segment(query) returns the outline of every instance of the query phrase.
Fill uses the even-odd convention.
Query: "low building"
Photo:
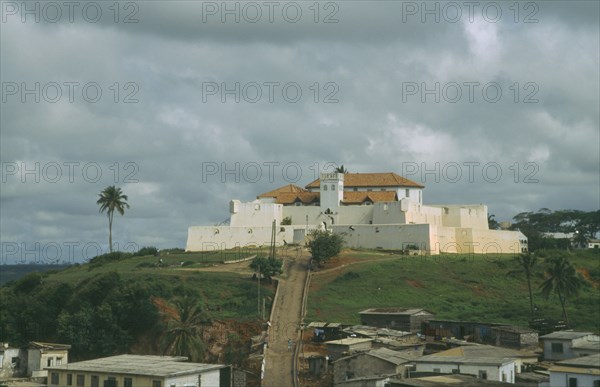
[[[7,343],[0,343],[0,378],[9,378],[25,376],[27,363],[26,360],[27,355],[24,349],[12,347]]]
[[[600,240],[596,239],[589,239],[587,243],[587,247],[591,249],[599,249],[600,247]]]
[[[594,334],[590,332],[578,332],[569,330],[550,333],[539,338],[543,342],[544,355],[544,359],[556,361],[569,359],[577,357],[581,354],[588,354],[591,352],[599,353],[593,349],[598,347],[600,340],[600,336]]]
[[[470,375],[464,375],[453,374],[449,375],[435,375],[425,376],[408,379],[391,379],[385,387],[430,387],[447,386],[474,387],[495,386],[499,387],[506,386],[506,383],[496,381],[479,379]],[[523,387],[520,384],[519,387]]]
[[[369,326],[384,328],[391,328],[396,330],[412,332],[420,332],[424,321],[434,318],[434,314],[422,308],[372,308],[360,312],[361,324]]]
[[[521,372],[524,363],[530,363],[538,361],[534,354],[522,354],[513,350],[485,345],[470,345],[472,346],[457,347],[434,354],[421,357],[415,361],[417,373],[428,372],[447,374],[463,374],[472,375],[485,380],[498,381],[508,383],[514,383],[516,374]]]
[[[550,368],[550,387],[600,387],[600,354],[597,354],[578,358],[560,361]]]
[[[59,366],[47,367],[48,373],[48,387],[74,386],[97,387],[217,387],[232,387],[231,366],[215,364],[189,363],[186,357],[156,356],[139,355],[121,355],[67,364]]]
[[[364,338],[344,338],[346,339],[335,340],[326,342],[327,349],[329,358],[333,361],[338,359],[341,357],[357,352],[370,350],[372,346],[372,339]]]
[[[44,368],[49,367],[63,365],[68,363],[68,353],[71,346],[66,344],[62,344],[38,342],[30,342],[27,351],[27,372],[28,376],[35,378],[39,377],[43,378],[47,377],[47,370]]]
[[[334,385],[334,387],[388,387],[391,376],[387,375],[374,375],[376,376],[361,377],[342,381]]]
[[[308,326],[309,329],[313,329],[313,340],[317,342],[321,342],[329,340],[335,340],[343,338],[342,331],[342,323],[315,322],[311,322]]]
[[[454,338],[462,340],[470,339],[470,340],[481,343],[485,342],[489,342],[493,339],[492,332],[492,328],[501,324],[486,323],[470,321],[444,320],[431,319],[424,323],[424,328],[422,333],[429,337],[432,337],[438,340],[445,338]]]
[[[418,357],[422,353],[409,351],[395,351],[384,348],[380,348],[371,351],[359,353],[341,358],[333,362],[334,369],[333,376],[335,386],[343,382],[367,377],[400,375],[402,378],[406,373],[406,369],[405,365]]]
[[[423,332],[426,336],[433,337],[439,340],[445,338],[454,338],[462,340],[468,340],[479,343],[517,349],[533,347],[537,347],[539,339],[538,332],[533,329],[497,323],[447,320],[430,320],[425,322]]]
[[[527,328],[509,325],[504,325],[502,326],[496,326],[491,328],[491,343],[497,346],[519,349],[526,348],[537,347],[539,342],[538,332],[529,328]]]

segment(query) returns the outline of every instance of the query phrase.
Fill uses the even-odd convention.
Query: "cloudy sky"
[[[465,2],[349,1],[247,2],[155,1],[105,2],[19,2],[1,1],[0,73],[2,84],[1,123],[1,235],[3,264],[57,258],[64,261],[93,256],[98,248],[107,252],[107,218],[98,213],[97,194],[108,185],[117,185],[128,195],[131,208],[114,220],[114,240],[121,248],[135,246],[184,247],[189,225],[212,225],[227,218],[229,199],[252,200],[257,194],[287,183],[305,185],[332,166],[342,164],[352,172],[396,172],[425,185],[425,203],[486,203],[499,220],[510,220],[515,214],[540,208],[594,210],[600,206],[599,69],[599,3],[595,1]]]

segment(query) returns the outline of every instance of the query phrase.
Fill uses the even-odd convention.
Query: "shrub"
[[[316,230],[311,233],[311,239],[309,243],[309,249],[315,261],[319,264],[323,263],[340,253],[343,245],[343,238],[338,234],[334,234],[327,231]]]

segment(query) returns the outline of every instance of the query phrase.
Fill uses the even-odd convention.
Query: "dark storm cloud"
[[[236,23],[212,14],[203,23],[202,2],[133,1],[139,23],[123,23],[126,2],[121,4],[118,24],[113,21],[109,3],[101,3],[105,17],[99,21],[22,22],[9,14],[1,26],[2,82],[44,89],[49,83],[78,82],[72,103],[64,86],[59,101],[47,102],[53,95],[41,95],[38,103],[32,95],[9,94],[2,104],[2,242],[94,242],[106,249],[106,215],[99,215],[95,201],[100,190],[113,183],[124,188],[132,207],[115,221],[115,238],[122,246],[129,242],[160,247],[184,246],[188,225],[214,224],[227,218],[229,199],[251,200],[258,194],[284,184],[307,185],[331,160],[356,172],[382,171],[413,172],[409,178],[426,184],[425,203],[486,203],[499,220],[508,220],[517,212],[542,208],[597,209],[599,192],[598,73],[598,2],[521,2],[518,15],[503,2],[501,20],[490,22],[491,13],[451,22],[405,14],[412,2],[336,2],[333,9],[320,2],[319,23],[315,23],[308,3],[300,3],[304,17],[294,24],[279,17],[274,22]],[[103,94],[97,102],[89,102],[81,90],[89,81],[99,85]],[[296,102],[281,91],[287,84],[299,85],[303,96]],[[62,166],[63,178],[53,183],[52,162]],[[322,23],[327,11],[334,10],[338,23]],[[239,82],[239,101],[222,89],[233,88]],[[468,180],[468,163],[477,163],[473,181]],[[268,82],[279,83],[270,103]],[[461,179],[449,174],[454,165],[461,167]],[[263,97],[251,101],[257,84]],[[497,181],[491,173],[499,166],[502,175]],[[71,181],[66,165],[76,165]],[[497,101],[494,96],[496,86],[503,92]],[[103,175],[96,180],[93,172],[99,168]],[[261,176],[251,173],[258,164]],[[23,176],[23,167],[35,171]],[[528,16],[538,22],[523,23]],[[467,85],[476,85],[472,96]],[[463,94],[456,100],[456,86]],[[138,101],[125,103],[126,96]]]

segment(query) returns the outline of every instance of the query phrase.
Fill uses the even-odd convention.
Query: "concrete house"
[[[468,339],[471,341],[505,347],[518,349],[538,346],[538,332],[529,328],[493,323],[447,320],[429,320],[424,325],[423,333],[427,336],[439,339],[444,338],[456,338],[461,340]]]
[[[71,346],[64,344],[47,343],[39,342],[30,342],[27,351],[27,374],[33,378],[42,377],[47,377],[47,370],[44,368],[49,367],[63,365],[68,363],[68,353]]]
[[[332,361],[355,352],[363,351],[367,351],[371,349],[372,345],[372,339],[366,338],[347,338],[343,339],[325,342],[329,358]]]
[[[578,358],[560,361],[550,368],[550,387],[600,387],[600,354],[596,354]]]
[[[538,332],[529,328],[507,325],[503,325],[499,326],[491,327],[491,343],[497,346],[519,349],[526,348],[537,347],[539,342],[539,337]]]
[[[473,345],[471,346],[458,347],[430,355],[424,356],[414,361],[416,365],[416,372],[428,372],[452,374],[464,374],[476,376],[480,379],[504,382],[507,383],[515,383],[516,374],[521,372],[522,365],[526,362],[534,362],[538,359],[533,355],[521,355],[516,351],[504,348],[500,348],[487,345]]]
[[[600,336],[594,334],[590,332],[579,332],[567,330],[568,331],[560,331],[551,333],[540,337],[543,344],[544,354],[544,359],[556,361],[569,359],[584,355],[588,355],[594,353],[600,353]]]
[[[367,377],[384,376],[391,376],[398,375],[402,378],[406,373],[406,365],[418,357],[421,353],[414,353],[410,351],[395,351],[383,348],[373,350],[344,357],[333,362],[334,370],[333,374],[334,380],[334,386],[344,382]]]
[[[384,328],[391,328],[395,330],[410,332],[421,332],[421,327],[423,322],[434,317],[434,314],[422,308],[372,308],[359,312],[362,325]]]
[[[186,362],[187,358],[183,357],[136,355],[121,355],[56,366],[48,367],[48,387],[75,386],[100,387],[232,387],[231,367],[226,365],[195,363]]]
[[[27,363],[26,362],[26,352],[24,349],[12,347],[7,343],[0,343],[0,378],[20,377],[25,376]]]

